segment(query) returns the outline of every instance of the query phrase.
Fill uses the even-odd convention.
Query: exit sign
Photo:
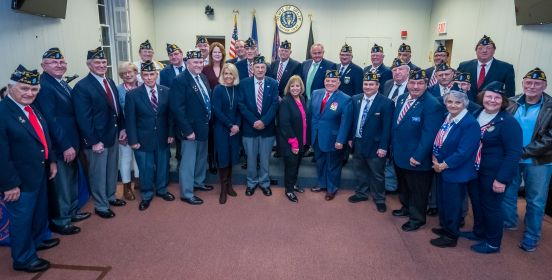
[[[446,21],[442,21],[437,24],[438,34],[446,34],[446,29],[447,25]]]

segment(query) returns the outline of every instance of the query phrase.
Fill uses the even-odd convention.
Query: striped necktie
[[[156,92],[154,88],[152,88],[150,92],[151,94],[151,98],[150,103],[151,101],[152,108],[156,113],[158,109],[158,100],[156,94]]]
[[[264,89],[263,86],[263,80],[259,80],[261,81],[258,81],[258,91],[256,99],[257,110],[260,115],[262,112],[262,105]]]
[[[401,111],[399,115],[397,120],[397,124],[399,124],[402,119],[412,105],[415,101],[415,99],[412,99],[408,98],[405,105]]]

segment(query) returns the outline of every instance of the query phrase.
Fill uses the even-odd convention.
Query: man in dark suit
[[[284,90],[287,83],[291,76],[296,75],[300,75],[300,63],[294,59],[290,58],[292,52],[291,47],[291,43],[286,40],[281,43],[278,50],[279,58],[269,66],[268,70],[266,75],[278,81],[279,84],[278,89],[280,98],[284,96]]]
[[[341,85],[338,89],[350,96],[362,93],[363,83],[363,72],[362,68],[352,62],[353,55],[351,46],[344,44],[341,49],[339,55],[341,64],[335,66],[339,72]]]
[[[324,83],[326,70],[336,70],[336,64],[324,58],[324,46],[319,43],[315,43],[310,47],[310,52],[312,59],[305,60],[302,64],[301,77],[305,84],[305,95],[307,100],[310,100],[312,91],[319,89],[324,88]]]
[[[50,227],[53,231],[63,235],[75,234],[80,232],[80,228],[72,225],[72,221],[79,221],[90,217],[90,212],[78,213],[78,159],[75,160],[80,147],[80,141],[71,94],[71,89],[63,77],[67,69],[67,64],[63,55],[58,48],[52,48],[43,53],[41,65],[44,71],[40,78],[41,89],[34,104],[43,114],[48,125],[56,154],[58,172],[51,190],[53,199],[50,203],[51,223]]]
[[[278,109],[278,82],[271,78],[265,76],[267,67],[265,61],[264,56],[256,56],[254,59],[254,76],[243,80],[240,84],[241,94],[241,99],[239,102],[239,108],[242,115],[242,136],[243,145],[247,158],[247,186],[245,194],[249,196],[253,195],[257,186],[259,186],[265,196],[269,196],[273,194],[270,188],[269,167],[269,159],[275,139],[275,120]],[[259,169],[257,169],[257,158],[259,158]]]
[[[196,41],[196,48],[200,50],[204,63],[204,65],[208,65],[209,63],[209,58],[210,46],[208,41],[206,37],[199,35],[201,36],[197,36]]]
[[[467,96],[474,102],[477,94],[484,87],[492,81],[498,81],[504,83],[506,86],[506,97],[511,97],[515,95],[515,75],[513,66],[506,62],[494,58],[496,46],[490,37],[484,35],[478,42],[475,48],[477,58],[472,60],[461,62],[458,67],[458,71],[470,73],[473,78],[471,82],[471,95]]]
[[[433,57],[434,66],[430,67],[425,70],[428,77],[429,77],[428,82],[428,86],[431,87],[436,84],[438,83],[438,78],[436,75],[435,69],[439,64],[444,63],[448,63],[449,53],[445,46],[441,44],[439,44],[439,45],[435,51]]]
[[[187,52],[187,70],[176,78],[172,83],[169,94],[169,101],[171,113],[176,123],[176,136],[181,139],[182,153],[182,157],[186,157],[186,160],[182,161],[179,168],[179,178],[181,195],[181,200],[192,205],[198,205],[203,203],[202,199],[194,195],[194,190],[207,191],[213,190],[213,186],[205,185],[205,181],[207,166],[207,155],[209,124],[211,116],[210,88],[206,77],[202,72],[204,66],[201,52],[196,49]]]
[[[409,66],[411,71],[417,70],[421,69],[420,68],[411,62],[411,49],[410,45],[405,45],[407,44],[403,43],[399,46],[397,58],[401,59],[402,60]]]
[[[115,84],[110,78],[106,77],[107,67],[107,61],[103,48],[99,47],[93,50],[88,51],[87,58],[87,63],[90,73],[76,84],[72,92],[78,127],[81,133],[81,142],[84,146],[84,151],[89,162],[89,180],[91,192],[95,202],[95,213],[102,218],[111,218],[116,215],[108,206],[125,206],[126,201],[115,198],[118,172],[118,143],[126,143],[127,138],[123,113],[119,101],[119,95]]]
[[[385,176],[384,172],[389,148],[394,106],[394,103],[386,97],[378,93],[379,83],[379,78],[377,74],[368,72],[364,75],[363,82],[363,93],[356,95],[352,97],[353,114],[353,119],[351,131],[349,138],[349,145],[353,150],[353,165],[356,176],[358,180],[358,185],[353,196],[349,197],[349,202],[353,203],[368,200],[369,194],[373,197],[378,211],[382,213],[386,211],[385,196]]]
[[[387,81],[392,79],[392,72],[388,67],[383,64],[384,57],[385,57],[383,48],[375,43],[371,50],[371,56],[370,54],[371,61],[371,65],[367,66],[364,70],[365,74],[367,72],[376,73],[379,78],[379,92],[382,93],[384,89],[384,86]]]
[[[254,58],[257,54],[257,47],[256,43],[252,38],[248,38],[245,42],[244,49],[245,47],[245,59],[240,61],[235,64],[238,71],[240,81],[249,77],[253,77],[253,62]]]
[[[143,62],[141,72],[144,84],[128,93],[125,103],[125,115],[128,143],[134,152],[140,173],[140,190],[142,199],[138,209],[142,211],[148,208],[153,197],[153,191],[155,186],[156,195],[167,201],[173,201],[176,197],[167,191],[169,167],[168,150],[169,146],[174,140],[169,114],[169,88],[156,84],[158,74],[153,63],[149,62]]]
[[[235,64],[240,61],[245,59],[246,55],[245,48],[245,43],[244,41],[239,39],[235,43],[235,49],[236,57],[227,60],[226,62],[229,63]]]
[[[396,103],[398,98],[399,97],[408,92],[407,84],[409,75],[411,69],[406,62],[398,58],[395,58],[391,66],[392,75],[392,79],[387,81],[384,87],[383,95],[387,97]]]
[[[47,217],[48,210],[47,201],[47,179],[53,179],[57,174],[56,158],[54,146],[50,139],[47,123],[35,106],[31,106],[39,91],[39,74],[37,70],[29,71],[20,65],[12,75],[7,89],[8,95],[0,104],[0,167],[0,197],[5,203],[10,219],[9,227],[13,268],[18,271],[35,272],[43,271],[49,268],[49,262],[38,257],[36,251],[50,248],[59,245],[59,239],[44,239],[44,233],[47,229],[48,222]]]
[[[435,97],[441,97],[450,91],[451,86],[452,87],[455,74],[455,70],[450,67],[447,63],[443,62],[436,66],[434,75],[437,79],[437,83],[432,86],[428,86],[428,92]]]
[[[409,221],[402,225],[402,231],[413,231],[418,229],[426,223],[426,212],[428,196],[433,176],[431,155],[434,139],[444,118],[444,109],[433,96],[427,93],[427,77],[424,69],[411,72],[408,83],[409,93],[404,95],[399,98],[394,112],[391,147],[399,188],[399,198],[402,205],[401,209],[392,211],[393,216],[403,217],[410,217]]]
[[[175,44],[167,44],[166,48],[168,55],[170,64],[167,65],[160,71],[159,75],[160,85],[170,88],[170,86],[175,77],[182,73],[186,68],[183,58],[183,53],[181,49]]]
[[[340,185],[343,154],[343,148],[347,143],[352,120],[352,111],[351,98],[347,95],[338,89],[340,85],[338,70],[326,70],[324,84],[326,88],[313,91],[310,107],[308,114],[311,121],[311,140],[314,150],[318,179],[318,186],[311,188],[311,191],[316,192],[326,191],[325,199],[329,201],[334,199]]]
[[[141,69],[141,64],[146,61],[153,61],[155,64],[157,70],[160,71],[164,68],[163,64],[153,59],[154,55],[154,50],[149,40],[147,40],[145,41],[139,45],[139,54],[140,60],[134,62],[132,63],[136,65],[137,69]],[[136,79],[141,83],[143,83],[143,81],[141,77],[139,72]]]

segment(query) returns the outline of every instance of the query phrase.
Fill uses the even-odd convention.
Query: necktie
[[[316,71],[318,67],[318,63],[313,62],[310,68],[307,76],[306,87],[306,91],[307,99],[310,99],[311,92],[311,88],[314,77],[316,73]]]
[[[253,63],[249,63],[248,61],[248,73],[249,77],[253,76]]]
[[[402,119],[413,103],[414,103],[415,99],[409,99],[411,98],[407,99],[406,103],[404,107],[401,111],[399,115],[397,120],[397,124],[399,124]]]
[[[113,95],[109,86],[108,83],[107,79],[104,78],[103,81],[104,87],[106,91],[106,98],[108,103],[110,107],[114,109],[117,114],[118,114],[117,109],[114,102],[113,97]]]
[[[24,109],[28,114],[28,118],[34,130],[38,136],[44,148],[45,155],[45,159],[48,159],[48,147],[44,132],[41,127],[37,118],[31,107],[27,105],[27,106],[24,107]]]
[[[322,113],[324,109],[328,99],[329,99],[330,95],[330,94],[327,90],[324,98],[323,98],[320,108],[320,113]]]
[[[61,80],[60,83],[65,90],[68,95],[70,96],[71,90],[71,89],[67,82],[63,80]]]
[[[284,63],[280,62],[279,67],[277,74],[277,81],[280,82],[283,72],[284,69],[283,64]]]
[[[371,103],[370,99],[366,99],[366,104],[363,111],[360,124],[359,130],[359,134],[362,138],[362,133],[363,127],[365,123],[367,117],[368,111],[370,108],[370,103]]]
[[[346,66],[341,65],[339,73],[340,76],[343,76],[344,72],[346,68]]]
[[[478,90],[482,88],[481,87],[484,82],[484,81],[486,74],[486,68],[485,70],[486,64],[481,64],[481,67],[479,75],[477,82],[477,86]]]
[[[199,76],[195,76],[195,79],[198,86],[204,102],[208,113],[209,118],[210,120],[211,114],[211,109],[209,97],[205,91],[203,87],[203,83],[200,81]]]
[[[433,70],[432,75],[428,85],[430,87],[436,84],[437,82],[436,72],[434,68],[434,72]]]
[[[152,88],[150,92],[151,92],[151,98],[150,103],[151,101],[152,109],[156,112],[157,112],[158,106],[158,100],[156,94],[156,92],[154,88]]]
[[[259,81],[258,82],[259,87],[258,89],[258,93],[256,99],[257,110],[260,115],[262,112],[262,105],[264,89],[263,86],[263,81],[261,80]]]
[[[391,99],[391,100],[396,101],[397,95],[398,97],[399,89],[402,86],[399,84],[395,84],[396,88],[392,94]]]
[[[179,66],[178,68],[177,66],[178,72],[178,74],[181,74],[183,70],[183,66]]]

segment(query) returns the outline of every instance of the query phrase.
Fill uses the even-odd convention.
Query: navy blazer
[[[56,161],[56,152],[50,139],[47,122],[38,109],[33,104],[31,106],[41,125],[44,132],[49,150],[48,161],[45,160],[45,153],[43,145],[27,117],[21,109],[11,98],[7,97],[0,102],[0,167],[0,194],[18,186],[22,192],[29,192],[38,190],[45,183],[44,179],[47,175],[47,163]]]
[[[355,95],[363,92],[363,72],[362,68],[357,65],[351,62],[344,73],[340,78],[341,83],[339,89],[345,93],[350,96],[354,96]],[[336,65],[336,68],[339,72],[340,65]]]
[[[385,97],[389,97],[389,93],[390,94],[392,89],[394,85],[394,81],[395,80],[391,79],[387,81],[384,86],[383,94]],[[405,89],[403,93],[403,95],[407,95],[408,93],[408,87],[405,87]],[[407,80],[404,82],[406,83],[409,81]],[[398,101],[398,98],[397,99]]]
[[[158,104],[157,111],[153,110],[145,85],[141,86],[127,92],[125,108],[126,129],[129,145],[140,144],[139,151],[150,152],[156,151],[158,147],[168,147],[168,137],[173,137],[172,126],[172,121],[170,117],[169,100],[169,88],[157,84],[157,94]]]
[[[247,59],[244,59],[240,61],[235,63],[236,68],[237,68],[240,81],[245,80],[243,79],[249,78],[248,62]]]
[[[314,92],[314,90],[324,88],[324,83],[326,70],[336,70],[336,64],[326,59],[322,59],[316,72],[312,82],[311,88],[311,92]],[[314,60],[310,59],[303,62],[301,66],[301,77],[306,86],[307,79],[310,68]],[[305,97],[308,97],[308,93],[305,93]]]
[[[118,91],[114,82],[109,78],[107,78],[114,97],[117,110],[108,104],[106,92],[103,85],[90,73],[78,82],[75,86],[72,92],[74,106],[75,108],[77,123],[79,127],[81,135],[81,141],[87,149],[91,149],[92,145],[102,142],[106,148],[113,147],[117,142],[119,131],[125,129],[125,124],[124,115],[120,105]]]
[[[258,137],[256,136],[268,137],[275,136],[275,120],[278,109],[278,82],[274,79],[265,76],[263,87],[263,97],[261,114],[258,114],[256,102],[255,84],[256,78],[254,77],[250,77],[245,79],[240,82],[240,90],[239,109],[242,116],[242,127],[241,131],[243,137]],[[265,128],[261,130],[254,129],[252,124],[258,120],[261,120],[264,124]]]
[[[307,113],[307,108],[304,96],[299,97],[304,111],[307,124],[307,127],[303,127],[302,115],[298,105],[294,98],[290,94],[286,94],[282,99],[279,105],[278,120],[279,138],[280,136],[280,150],[283,155],[292,155],[291,146],[288,142],[288,139],[296,138],[298,142],[299,152],[304,152],[303,146],[309,143],[309,137]],[[303,128],[306,132],[306,142],[303,141]]]
[[[372,158],[378,157],[376,153],[379,148],[388,152],[391,138],[391,131],[394,107],[394,103],[388,98],[378,93],[375,97],[369,109],[362,131],[362,137],[352,142],[359,144],[353,146],[354,152],[359,152],[362,156]],[[362,112],[360,111],[364,94],[362,93],[352,97],[353,119],[350,136],[350,140],[354,140],[355,138],[357,126],[358,126],[361,119]]]
[[[71,94],[65,90],[57,80],[46,72],[40,75],[40,90],[34,102],[38,109],[43,115],[48,125],[55,150],[58,158],[63,159],[63,152],[72,147],[78,152],[80,145],[80,138]]]
[[[349,138],[349,132],[351,128],[352,120],[352,109],[351,98],[340,90],[334,92],[327,101],[323,111],[320,113],[321,104],[326,92],[325,88],[313,91],[308,112],[308,118],[311,122],[311,144],[318,142],[319,149],[323,152],[332,152],[336,151],[335,146],[336,141],[346,146]]]
[[[235,64],[238,62],[238,58],[237,56],[234,58],[226,60],[226,63],[230,63]]]
[[[516,173],[517,168],[522,155],[523,143],[522,129],[518,123],[512,115],[506,111],[501,111],[491,122],[492,124],[486,131],[481,138],[482,145],[480,166],[479,170],[480,174],[494,177],[498,181],[506,185],[510,183]],[[482,109],[475,113],[476,119],[482,111]]]
[[[169,93],[169,105],[171,113],[175,122],[176,128],[175,133],[176,137],[183,140],[187,140],[187,136],[193,133],[195,134],[195,140],[200,141],[208,141],[209,124],[210,116],[200,90],[196,83],[194,78],[188,70],[186,70],[175,78],[171,86]],[[199,75],[203,83],[207,90],[207,94],[211,97],[211,90],[208,81],[204,74],[200,73]]]
[[[436,157],[439,163],[445,162],[448,166],[441,174],[443,181],[453,183],[465,183],[473,179],[477,176],[475,165],[475,161],[480,140],[481,133],[479,124],[473,115],[468,112],[458,123],[452,126]]]
[[[168,88],[170,88],[171,85],[175,77],[177,76],[174,69],[172,64],[168,64],[160,71],[159,76],[160,76],[160,80],[159,84]],[[183,63],[183,72],[182,70],[183,73],[186,69],[185,65]]]
[[[406,113],[398,125],[397,120],[404,103],[409,95],[405,94],[400,96],[397,101],[396,108],[394,111],[392,135],[392,155],[395,163],[398,167],[409,170],[426,171],[432,170],[432,149],[436,134],[440,127],[444,119],[444,112],[443,108],[433,96],[426,92],[418,98]],[[411,157],[421,163],[421,164],[413,168],[410,164]]]
[[[436,98],[441,97],[441,92],[439,84],[438,83],[432,86],[427,88],[427,90],[430,94]]]
[[[281,79],[279,83],[278,89],[280,97],[283,97],[285,93],[284,92],[286,86],[290,78],[294,75],[300,75],[301,71],[301,64],[297,61],[293,59],[289,58],[289,60],[286,67],[283,71]],[[272,63],[269,67],[266,75],[276,80],[279,67],[280,60],[279,59]]]
[[[493,58],[490,68],[486,69],[487,71],[484,81],[481,88],[485,87],[488,84],[493,81],[497,81],[501,82],[505,84],[506,93],[506,97],[511,97],[515,95],[515,76],[514,69],[512,65],[506,62]],[[467,72],[471,74],[471,92],[470,99],[475,101],[476,97],[480,90],[477,87],[477,70],[478,60],[476,59],[467,61],[461,62],[458,67],[458,71],[463,72]]]
[[[381,64],[376,70],[376,74],[378,75],[378,79],[380,84],[379,88],[379,92],[382,93],[384,90],[384,85],[385,85],[387,81],[392,79],[392,72],[388,67],[383,64]],[[371,68],[374,66],[370,65],[364,68],[364,73],[371,72]]]

